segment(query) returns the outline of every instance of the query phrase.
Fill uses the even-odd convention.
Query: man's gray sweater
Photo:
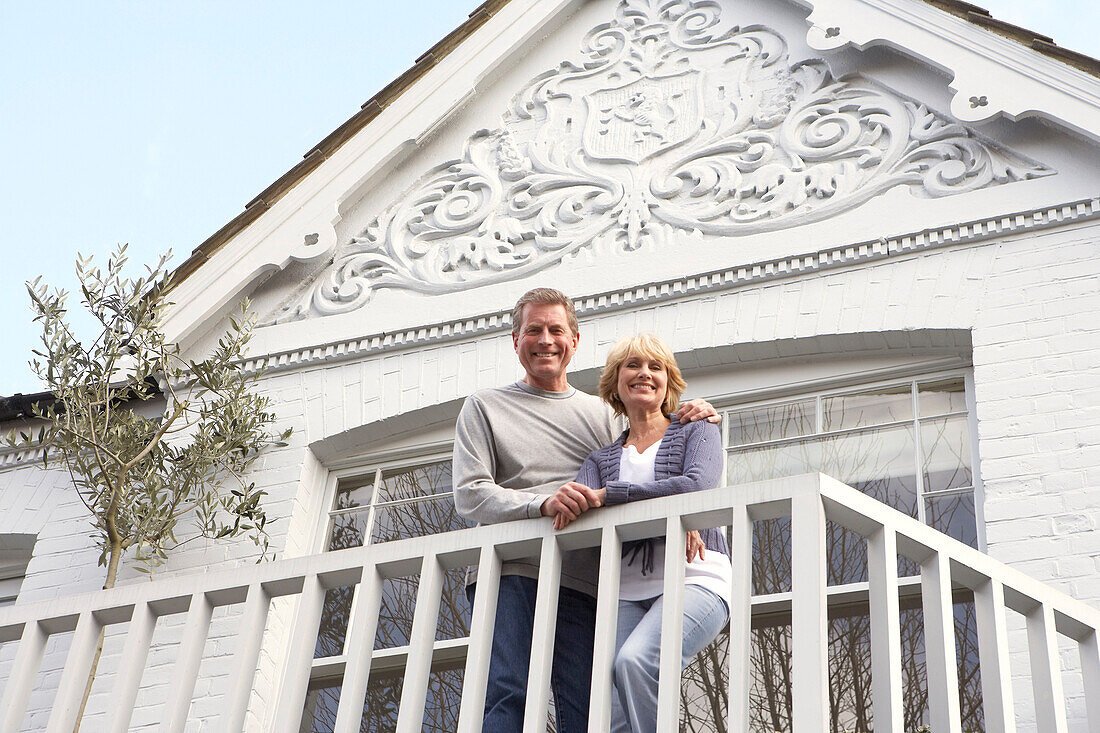
[[[572,388],[564,392],[550,392],[519,382],[510,385],[478,391],[466,399],[457,422],[453,460],[454,500],[459,515],[481,524],[540,517],[542,502],[560,486],[573,479],[588,453],[611,442],[623,427],[602,400]],[[595,595],[599,560],[598,548],[564,553],[561,585]],[[537,558],[506,562],[501,573],[537,577]],[[476,573],[470,574],[467,583],[476,581]]]

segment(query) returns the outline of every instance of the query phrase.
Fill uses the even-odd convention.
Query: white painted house
[[[612,560],[623,537],[728,524],[737,568],[730,628],[676,683],[670,673],[661,691],[661,729],[756,731],[1100,731],[1100,65],[955,0],[490,0],[185,262],[165,328],[193,354],[213,343],[243,295],[261,316],[247,368],[266,368],[261,384],[293,438],[258,461],[254,479],[266,489],[278,562],[255,565],[251,544],[191,543],[149,582],[129,570],[119,588],[104,592],[80,505],[65,474],[43,471],[29,454],[2,453],[0,464],[0,730],[70,730],[100,627],[107,643],[82,730],[478,730],[494,598],[486,589],[473,614],[459,588],[462,567],[478,562],[489,579],[503,556],[537,555],[551,572],[563,548],[598,544]],[[575,296],[582,329],[571,381],[591,389],[611,342],[643,329],[659,333],[675,348],[692,396],[706,397],[725,415],[727,486],[673,503],[662,499],[591,513],[559,535],[543,520],[465,530],[451,509],[449,456],[455,417],[465,395],[521,375],[509,338],[511,304],[531,286],[553,286]],[[603,566],[593,729],[606,719],[609,637],[618,561]],[[529,695],[528,730],[544,729],[545,695]],[[546,689],[545,655],[535,654],[530,689]],[[543,573],[539,593],[556,594],[555,572]]]

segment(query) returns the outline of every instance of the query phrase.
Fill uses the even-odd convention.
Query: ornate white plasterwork
[[[331,265],[272,320],[283,321],[350,311],[362,306],[375,288],[389,287],[439,294],[526,276],[586,247],[603,246],[619,251],[634,251],[648,238],[660,242],[677,231],[732,236],[792,227],[832,216],[902,184],[921,197],[939,197],[1053,173],[1050,169],[976,136],[966,128],[859,77],[835,80],[820,61],[790,64],[784,39],[767,27],[728,27],[721,22],[719,4],[711,0],[620,0],[613,20],[588,32],[579,62],[568,61],[534,79],[516,96],[496,129],[478,131],[467,140],[463,157],[437,166],[356,236],[338,248]]]

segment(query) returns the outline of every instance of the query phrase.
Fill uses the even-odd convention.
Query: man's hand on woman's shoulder
[[[705,400],[696,398],[682,403],[677,412],[677,419],[682,423],[687,423],[705,419],[712,423],[720,423],[722,418],[711,404]]]

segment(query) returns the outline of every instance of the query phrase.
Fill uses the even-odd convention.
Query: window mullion
[[[919,385],[914,379],[911,383],[911,393],[913,416],[913,435],[916,502],[917,519],[922,523],[926,523],[924,475],[923,477],[923,457],[922,437],[920,427]]]
[[[373,528],[375,520],[382,473],[381,469],[376,469],[373,489],[371,494],[370,507],[364,533],[363,546],[372,544]]]

